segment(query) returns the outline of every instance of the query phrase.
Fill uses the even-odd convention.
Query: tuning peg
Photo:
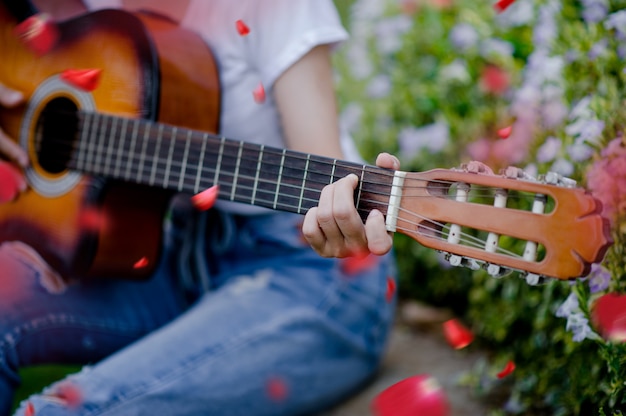
[[[508,268],[493,264],[488,264],[486,268],[488,274],[495,278],[499,278],[503,277],[512,272],[512,270]]]
[[[555,172],[550,171],[545,174],[542,179],[545,183],[553,185],[566,187],[570,188],[574,188],[577,186],[577,182],[573,179],[563,176]]]
[[[526,281],[528,285],[535,286],[541,285],[545,283],[546,283],[546,278],[543,276],[538,275],[533,273],[526,273],[521,276],[521,277],[525,278]]]
[[[536,181],[536,178],[529,174],[521,168],[513,166],[509,166],[506,168],[501,170],[501,174],[506,177],[512,179],[519,179],[531,181]]]
[[[478,261],[474,259],[466,257],[450,254],[452,253],[446,253],[445,259],[450,262],[451,265],[457,267],[464,267],[468,268],[472,270],[477,270],[481,267]]]

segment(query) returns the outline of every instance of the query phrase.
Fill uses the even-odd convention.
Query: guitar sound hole
[[[35,148],[39,164],[45,171],[55,174],[61,173],[66,170],[71,159],[78,128],[78,109],[76,104],[68,98],[60,97],[52,100],[48,103],[42,112],[38,121],[37,130],[35,141]]]

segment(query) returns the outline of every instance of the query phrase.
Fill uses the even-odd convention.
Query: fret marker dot
[[[219,185],[215,185],[195,195],[191,199],[192,203],[197,210],[204,211],[208,210],[212,208],[219,195]]]

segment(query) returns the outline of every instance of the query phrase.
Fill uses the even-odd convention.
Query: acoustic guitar
[[[437,169],[424,172],[395,171],[219,137],[219,84],[216,65],[209,49],[200,38],[158,17],[115,10],[98,11],[58,24],[60,38],[55,48],[41,57],[28,51],[14,34],[16,22],[0,7],[0,80],[25,93],[29,100],[22,108],[0,111],[0,124],[27,149],[33,163],[26,173],[30,187],[14,201],[0,206],[0,242],[18,240],[29,244],[61,274],[69,278],[94,278],[116,276],[139,279],[148,277],[160,254],[162,221],[170,196],[176,192],[195,194],[219,184],[219,198],[273,209],[303,214],[317,203],[323,187],[353,172],[361,179],[353,197],[363,220],[374,207],[384,213],[388,230],[408,235],[424,246],[446,253],[446,258],[454,265],[485,269],[494,276],[517,270],[532,283],[543,277],[566,279],[587,275],[591,264],[600,261],[611,243],[608,222],[600,214],[600,203],[572,181],[550,173],[537,180],[512,167],[497,175],[476,162],[457,169]],[[59,76],[68,68],[102,68],[100,86],[91,92],[75,88]],[[133,268],[139,259],[147,261],[148,267]]]

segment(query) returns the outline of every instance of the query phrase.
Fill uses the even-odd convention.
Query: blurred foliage
[[[493,3],[475,0],[356,0],[349,8],[344,1],[340,8],[352,36],[335,58],[343,127],[352,134],[365,158],[371,162],[380,151],[395,153],[402,159],[403,170],[416,171],[457,166],[473,158],[498,168],[514,164],[533,176],[551,170],[587,185],[589,170],[606,168],[601,153],[611,141],[622,141],[625,119],[626,0],[518,0],[499,14]],[[492,414],[557,415],[620,414],[626,408],[625,391],[626,375],[624,343],[603,340],[591,323],[593,302],[607,293],[622,293],[625,283],[623,217],[613,222],[614,243],[599,270],[609,273],[612,281],[602,288],[592,287],[593,276],[573,282],[550,281],[535,287],[514,275],[496,279],[481,270],[475,272],[446,265],[438,254],[399,234],[395,240],[403,296],[449,307],[471,326],[478,339],[471,348],[483,348],[491,352],[488,360],[480,363],[462,380],[480,396],[501,398],[501,404]],[[620,179],[626,184],[626,160],[619,157],[610,169],[617,170],[615,189],[621,189]],[[501,381],[495,375],[509,359],[517,363],[515,372]],[[618,211],[626,199],[626,189],[617,198]],[[511,135],[502,133],[509,126]]]

